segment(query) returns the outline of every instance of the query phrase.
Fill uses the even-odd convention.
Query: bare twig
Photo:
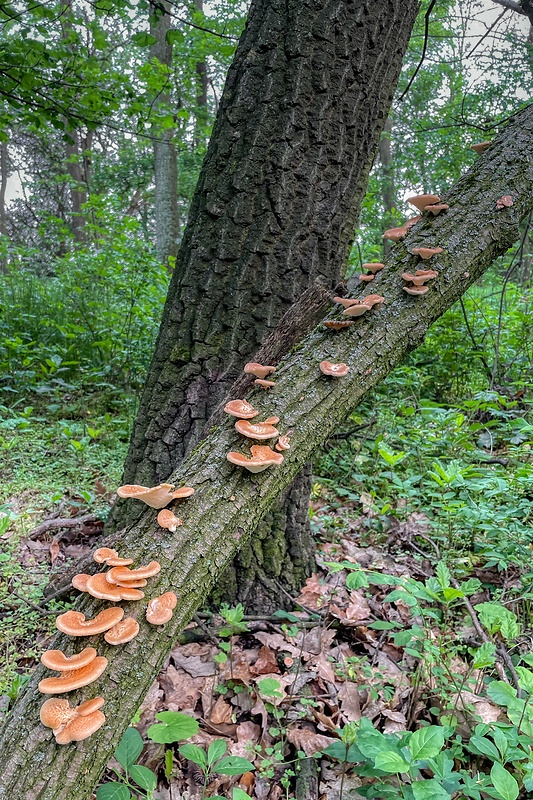
[[[92,513],[78,517],[70,518],[52,518],[45,521],[31,532],[27,537],[29,539],[36,539],[50,530],[64,528],[74,528],[82,524],[99,521],[100,517],[96,514]]]

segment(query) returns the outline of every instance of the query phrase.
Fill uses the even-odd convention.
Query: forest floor
[[[134,784],[121,759],[112,761],[97,798],[113,797],[102,788],[122,786],[124,797],[197,800],[214,796],[255,799],[393,797],[418,800],[458,797],[524,798],[533,788],[533,710],[528,702],[533,690],[531,567],[533,502],[531,484],[529,407],[520,399],[485,393],[459,407],[401,399],[382,404],[378,396],[362,407],[326,449],[317,466],[310,515],[318,546],[316,571],[294,599],[294,609],[269,616],[246,616],[240,607],[198,614],[170,655],[134,721],[141,743],[135,761],[155,774],[138,772]],[[0,637],[3,659],[0,711],[7,711],[54,633],[54,617],[69,606],[65,601],[45,600],[42,592],[51,575],[96,547],[120,474],[127,441],[127,421],[94,414],[90,425],[29,409],[5,414],[0,424],[0,444],[5,456],[0,472],[5,502],[0,508],[0,568],[2,572]],[[200,726],[194,735],[158,738],[153,729],[169,722],[165,712],[190,714]],[[243,759],[251,768],[236,775],[221,767],[224,754]],[[86,521],[73,527],[38,529],[41,522],[76,517]],[[208,765],[191,745],[213,755]]]

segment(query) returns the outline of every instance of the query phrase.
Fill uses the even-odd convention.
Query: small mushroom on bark
[[[169,621],[172,617],[172,613],[177,603],[177,596],[172,592],[167,592],[149,601],[146,613],[146,618],[148,622],[154,625],[162,625]]]
[[[402,273],[402,277],[404,280],[412,282],[416,286],[420,286],[424,285],[427,281],[438,277],[438,272],[434,270],[417,270],[415,274],[409,273]]]
[[[492,140],[488,140],[490,141],[486,141],[472,145],[470,148],[471,149],[477,153],[475,154],[482,155],[487,148],[492,144]]]
[[[331,329],[337,331],[342,330],[351,326],[355,323],[349,320],[343,321],[332,320],[328,320],[323,323],[324,328]]]
[[[370,273],[375,274],[381,270],[386,266],[382,263],[376,262],[369,263],[363,263],[361,268],[365,271],[372,272]]]
[[[431,204],[426,206],[424,210],[429,211],[435,216],[436,216],[442,212],[440,211],[449,210],[449,205],[445,203],[439,203],[435,204]]]
[[[319,367],[322,373],[327,376],[339,378],[347,375],[350,371],[350,367],[343,363],[333,363],[326,360],[320,362]]]
[[[424,195],[414,196],[407,199],[407,202],[415,206],[421,211],[423,211],[427,205],[439,203],[441,198],[435,195],[427,194],[422,194]]]
[[[361,274],[359,275],[358,276],[359,280],[363,282],[370,282],[375,279],[374,278],[374,274],[364,275],[366,274]]]
[[[251,457],[245,455],[234,451],[228,452],[227,457],[228,461],[238,466],[243,467],[253,473],[258,473],[266,469],[271,466],[278,466],[283,462],[284,458],[280,453],[275,453],[269,446],[253,445],[251,448]]]
[[[157,521],[160,526],[161,527],[170,531],[175,532],[179,526],[183,524],[181,519],[175,516],[173,512],[167,509],[162,509],[157,516]]]
[[[254,409],[252,405],[244,400],[239,399],[230,401],[224,406],[224,412],[232,416],[244,419],[252,419],[260,413]]]
[[[138,589],[112,584],[108,581],[105,573],[100,573],[91,577],[87,583],[87,590],[90,595],[99,599],[104,599],[113,602],[119,602],[123,600],[139,600],[144,597],[144,593]],[[112,569],[127,569],[118,567]]]
[[[255,440],[267,440],[279,435],[279,431],[272,424],[268,424],[268,422],[255,424],[245,420],[238,420],[235,424],[235,429],[242,435]]]
[[[364,314],[371,309],[371,305],[369,305],[363,302],[358,302],[344,310],[343,315],[348,316],[358,317]]]
[[[404,286],[403,289],[405,292],[411,295],[417,296],[426,294],[429,290],[429,286]]]
[[[60,698],[50,698],[44,702],[40,710],[40,717],[42,724],[53,729],[57,744],[67,744],[73,741],[83,741],[99,729],[105,721],[105,715],[99,710],[104,704],[104,698],[97,697],[83,703],[76,708],[71,708],[68,700]]]
[[[276,382],[265,379],[255,379],[254,382],[255,385],[264,389],[268,389],[274,387],[275,383]]]
[[[276,371],[276,367],[263,365],[255,362],[248,362],[244,367],[244,373],[253,375],[258,378],[263,379],[267,377],[270,374]]]
[[[159,562],[153,561],[146,566],[133,569],[127,567],[114,567],[105,574],[106,579],[110,584],[127,585],[138,580],[142,580],[148,578],[153,577],[159,573],[161,569]]]
[[[287,435],[283,436],[280,436],[274,448],[280,452],[285,450],[290,449],[290,437]]]
[[[499,198],[496,203],[496,209],[499,210],[513,206],[513,199],[511,195],[506,195]]]
[[[96,550],[93,556],[96,563],[107,563],[108,566],[127,566],[133,564],[133,559],[124,558],[120,558],[117,551],[113,549],[105,547],[103,547]]]
[[[411,253],[414,255],[419,255],[422,259],[426,260],[430,258],[443,252],[443,248],[437,247],[435,248],[423,247],[412,248]]]
[[[341,305],[345,308],[351,307],[352,305],[360,303],[361,301],[357,299],[351,298],[343,298],[337,296],[333,298],[335,302]]]
[[[173,484],[164,483],[152,488],[137,485],[125,485],[118,488],[116,493],[122,498],[129,498],[141,500],[151,507],[158,509],[164,508],[174,499],[179,499],[191,496],[195,491],[190,487],[182,487],[176,490]]]
[[[73,637],[90,636],[105,632],[119,622],[124,617],[124,609],[115,607],[105,609],[92,619],[86,620],[84,613],[71,610],[59,615],[56,619],[56,625],[57,629],[66,634]]]
[[[104,638],[110,645],[118,645],[126,643],[136,637],[139,631],[139,624],[135,619],[128,617],[119,622],[105,633]]]
[[[383,303],[385,298],[378,294],[371,294],[366,296],[363,300],[363,304],[372,307],[375,305],[379,305]]]
[[[408,230],[413,227],[416,223],[422,219],[422,215],[418,215],[414,217],[407,220],[403,223],[402,224],[401,228]]]

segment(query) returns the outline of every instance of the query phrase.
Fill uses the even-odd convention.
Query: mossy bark
[[[414,0],[254,0],[228,76],[168,294],[155,353],[150,367],[125,466],[123,482],[151,485],[165,479],[198,442],[207,421],[248,361],[297,297],[318,279],[330,289],[337,283],[352,239],[369,171],[392,100],[419,3]],[[303,508],[297,511],[289,496],[274,514],[274,527],[267,536],[265,526],[248,552],[239,559],[218,589],[228,602],[243,601],[248,607],[268,611],[279,606],[279,593],[269,593],[260,575],[281,581],[289,591],[297,591],[313,565],[313,543],[306,518],[308,477],[296,477],[290,497],[300,496]],[[108,531],[136,521],[135,510],[119,501],[114,508]],[[275,554],[263,548],[274,540],[279,543]]]
[[[99,636],[93,640],[99,652],[110,660],[105,673],[90,688],[74,693],[74,702],[100,694],[106,698],[106,725],[95,735],[81,744],[57,747],[50,731],[39,724],[39,709],[43,700],[36,687],[46,670],[39,667],[8,717],[0,736],[0,799],[7,800],[86,800],[104,767],[182,629],[238,551],[247,542],[280,493],[284,491],[304,465],[371,387],[377,385],[404,356],[420,345],[430,325],[464,293],[497,256],[504,254],[518,237],[520,220],[533,209],[533,106],[517,114],[482,157],[444,198],[451,208],[436,218],[423,218],[392,251],[384,269],[377,276],[371,288],[386,297],[385,305],[360,318],[354,326],[337,334],[318,326],[289,353],[278,368],[276,387],[269,392],[251,391],[249,399],[263,415],[279,415],[281,431],[295,430],[283,464],[255,476],[226,462],[228,450],[248,451],[246,443],[237,434],[230,418],[221,423],[189,454],[172,476],[173,483],[195,486],[196,493],[176,508],[185,523],[174,535],[156,526],[156,510],[145,510],[137,523],[121,532],[121,551],[142,564],[156,558],[162,565],[161,573],[149,583],[144,601],[126,605],[127,614],[138,618],[141,628],[138,637],[123,647],[111,648]],[[444,251],[430,263],[439,273],[427,295],[416,298],[403,293],[402,271],[416,269],[418,259],[410,254],[412,247],[437,243]],[[147,600],[170,589],[180,597],[172,620],[159,630],[143,621]],[[350,373],[343,379],[328,379],[319,372],[318,363],[325,358],[350,365]],[[86,645],[59,634],[50,646],[71,653]],[[82,595],[75,607],[91,616],[106,605]],[[496,200],[503,195],[512,195],[514,206],[496,211]],[[368,288],[360,287],[359,296],[368,293]]]

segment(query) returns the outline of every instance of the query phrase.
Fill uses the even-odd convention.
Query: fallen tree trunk
[[[276,387],[268,392],[254,390],[248,397],[264,418],[272,414],[280,416],[280,432],[295,431],[283,465],[255,476],[228,463],[225,455],[231,450],[248,451],[229,418],[213,429],[172,475],[172,483],[195,486],[196,494],[178,507],[185,524],[174,535],[157,527],[155,510],[147,510],[137,524],[121,533],[121,554],[134,556],[137,564],[156,559],[162,564],[161,574],[150,582],[143,602],[126,604],[127,614],[138,618],[142,628],[137,638],[122,648],[108,647],[100,636],[93,644],[110,662],[102,677],[87,690],[73,694],[75,702],[100,694],[106,698],[106,723],[97,734],[79,745],[57,746],[50,731],[39,724],[39,709],[43,700],[36,687],[46,670],[39,667],[5,723],[0,739],[0,798],[24,800],[81,800],[89,796],[109,757],[181,631],[221,573],[278,496],[327,437],[338,427],[367,391],[381,381],[400,360],[419,345],[430,327],[519,236],[518,222],[533,209],[533,106],[516,115],[491,147],[448,194],[449,211],[435,218],[425,216],[391,252],[385,269],[373,281],[371,291],[385,296],[385,304],[357,320],[352,328],[336,333],[317,327],[283,359],[276,374]],[[418,245],[438,245],[445,251],[430,262],[440,272],[425,297],[411,297],[402,291],[401,273],[419,266],[409,251]],[[180,596],[173,618],[161,631],[144,622],[146,600],[172,588]],[[344,379],[327,379],[317,368],[322,359],[349,364],[351,371]],[[75,607],[91,617],[106,605],[82,595]],[[52,646],[70,653],[82,649],[71,639],[59,634]],[[512,207],[496,211],[496,201],[504,194],[513,198]],[[358,296],[370,293],[367,287],[360,287]]]

